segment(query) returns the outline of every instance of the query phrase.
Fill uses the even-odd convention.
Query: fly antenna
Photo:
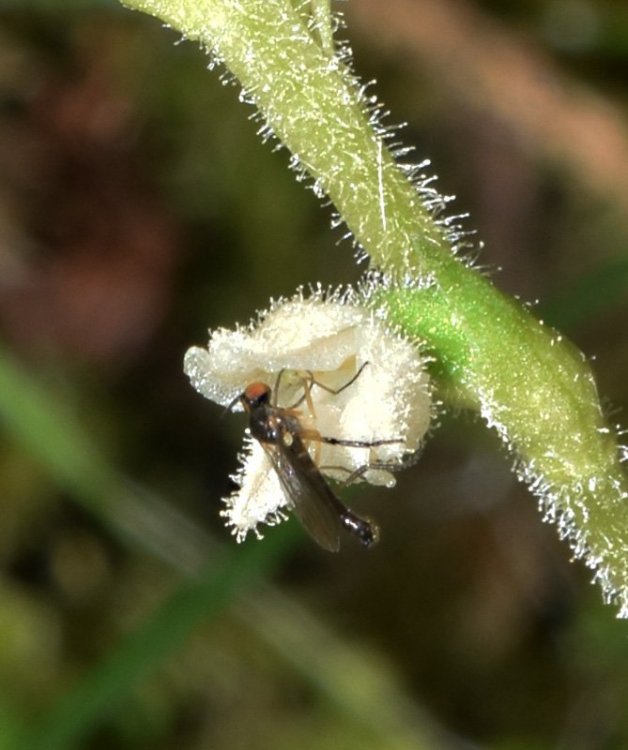
[[[224,418],[226,414],[232,412],[233,408],[242,398],[242,394],[238,394],[227,406],[225,406],[221,414],[220,419]]]

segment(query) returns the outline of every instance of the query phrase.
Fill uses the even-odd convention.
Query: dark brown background
[[[153,643],[141,638],[117,658],[117,645],[154,620],[190,569],[225,543],[226,561],[216,561],[215,577],[226,581],[247,547],[236,549],[218,520],[219,498],[229,491],[244,424],[197,397],[181,372],[185,347],[206,341],[206,328],[245,322],[273,296],[290,295],[300,283],[347,283],[358,277],[350,245],[329,229],[329,214],[286,168],[287,154],[262,145],[235,88],[223,87],[193,44],[173,45],[178,36],[153,20],[106,2],[2,4],[0,34],[0,356],[22,368],[25,403],[16,420],[1,417],[0,746],[23,750],[22,723],[60,731],[64,748],[461,748],[598,750],[628,747],[628,649],[625,624],[600,603],[600,593],[541,518],[494,435],[469,415],[444,415],[420,462],[400,478],[397,491],[372,489],[351,493],[351,504],[380,520],[382,543],[369,553],[350,543],[337,557],[321,552],[295,528],[276,552],[282,529],[269,530],[259,559],[267,578],[225,585],[222,598],[181,635],[162,628]],[[533,304],[592,358],[611,421],[626,424],[628,353],[628,159],[627,92],[628,14],[620,2],[587,1],[354,0],[342,4],[359,74],[379,81],[376,88],[419,160],[431,158],[441,191],[458,195],[453,212],[471,211],[468,225],[486,245],[481,258],[502,288]],[[86,474],[102,504],[97,509],[55,464],[76,425],[130,496],[108,496],[108,480]],[[104,673],[116,708],[90,709],[88,698]],[[16,406],[4,390],[1,416]],[[121,670],[105,671],[116,657]]]

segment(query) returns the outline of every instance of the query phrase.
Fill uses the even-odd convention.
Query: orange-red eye
[[[243,394],[245,399],[250,402],[254,403],[262,400],[270,394],[270,389],[268,385],[262,382],[253,382],[247,386]]]

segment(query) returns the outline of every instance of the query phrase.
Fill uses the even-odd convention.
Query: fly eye
[[[269,402],[270,398],[270,390],[269,386],[261,382],[255,382],[248,385],[241,397],[246,408],[251,409],[260,406]]]

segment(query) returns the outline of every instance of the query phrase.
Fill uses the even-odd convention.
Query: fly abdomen
[[[369,547],[376,543],[379,539],[379,527],[369,520],[362,518],[345,507],[341,514],[341,521],[344,527],[358,538],[364,546]]]

